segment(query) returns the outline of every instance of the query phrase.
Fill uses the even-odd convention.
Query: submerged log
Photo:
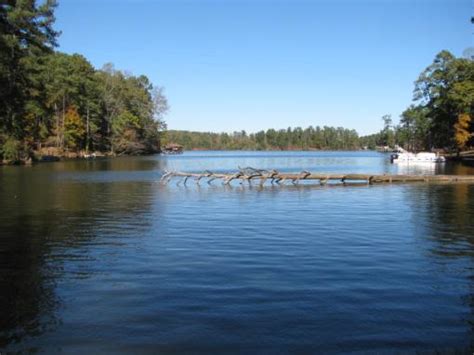
[[[167,184],[174,178],[181,178],[177,181],[177,185],[183,184],[186,185],[189,179],[193,179],[198,185],[204,178],[209,185],[216,180],[220,180],[223,184],[228,185],[235,180],[240,180],[241,184],[247,181],[249,185],[254,181],[258,181],[260,185],[264,185],[268,181],[272,184],[282,184],[289,182],[296,184],[305,180],[312,181],[317,180],[322,186],[331,181],[333,181],[345,184],[349,182],[354,183],[354,182],[371,184],[382,183],[434,182],[455,182],[474,183],[474,175],[389,175],[359,174],[331,174],[313,173],[306,171],[302,171],[298,173],[281,173],[276,170],[255,169],[250,167],[242,168],[239,167],[239,171],[232,173],[214,173],[207,170],[202,173],[165,171],[160,180],[161,184]]]

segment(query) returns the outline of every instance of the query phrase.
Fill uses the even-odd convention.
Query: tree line
[[[399,123],[395,125],[390,114],[382,117],[383,127],[378,133],[359,137],[356,131],[343,128],[325,127],[292,128],[277,130],[272,129],[249,134],[244,131],[229,133],[194,132],[186,131],[167,131],[165,140],[182,145],[186,149],[206,149],[289,150],[331,149],[336,150],[387,147],[393,148],[397,145],[411,151],[429,151],[435,149],[442,149],[446,151],[459,151],[468,149],[474,145],[474,122],[472,118],[474,113],[474,62],[468,58],[457,58],[448,51],[442,51],[436,55],[432,64],[423,71],[415,82],[413,102],[401,115]]]
[[[359,137],[356,131],[347,129],[340,127],[315,127],[311,126],[304,129],[300,127],[276,130],[270,129],[249,134],[245,131],[234,132],[230,134],[226,133],[198,132],[170,130],[166,132],[166,141],[172,142],[182,145],[185,149],[228,150],[300,150],[317,149],[350,150],[359,148]]]
[[[64,152],[93,151],[110,152],[114,154],[134,154],[160,152],[160,131],[164,128],[163,115],[169,107],[161,88],[154,86],[145,75],[137,76],[115,69],[112,64],[107,64],[100,70],[95,69],[81,54],[70,55],[56,51],[58,32],[54,30],[54,11],[57,5],[55,0],[48,0],[39,5],[34,1],[10,0],[0,3],[0,160],[15,161],[25,159],[47,148],[59,155]]]

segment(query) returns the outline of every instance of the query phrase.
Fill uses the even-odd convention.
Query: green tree
[[[52,134],[49,141],[54,141],[57,147],[62,148],[65,144],[65,124],[67,108],[71,106],[75,107],[84,124],[86,132],[85,139],[76,147],[81,148],[91,143],[90,136],[96,134],[99,128],[101,112],[99,102],[99,98],[98,82],[95,74],[95,70],[89,62],[82,56],[77,54],[71,55],[60,53],[53,53],[47,57],[44,65],[43,72],[45,91],[47,95],[44,105],[45,111],[49,112],[49,120],[43,120],[43,123],[50,129]]]
[[[430,133],[431,121],[428,116],[428,111],[426,107],[412,105],[402,113],[400,121],[401,125],[398,131],[398,135],[397,140],[399,145],[404,146],[409,150],[420,151],[425,150],[429,150],[431,147]]]
[[[48,0],[39,6],[32,0],[8,0],[0,4],[0,103],[0,132],[20,138],[24,138],[26,132],[25,128],[26,106],[28,100],[34,98],[38,88],[34,77],[37,73],[37,64],[44,55],[51,52],[56,44],[58,33],[53,30],[55,1]]]
[[[391,116],[392,115],[385,115],[382,117],[383,125],[384,123],[383,129],[381,133],[382,142],[381,143],[385,146],[393,147],[395,144],[395,136],[393,128],[393,122]]]
[[[434,146],[452,148],[456,146],[455,137],[455,125],[460,114],[467,113],[472,114],[474,102],[474,63],[470,60],[462,58],[455,58],[449,51],[442,51],[436,55],[432,64],[423,71],[415,84],[415,94],[414,99],[421,106],[425,107],[431,120],[431,126],[430,130],[433,140]]]

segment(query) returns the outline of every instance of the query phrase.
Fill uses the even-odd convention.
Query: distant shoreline
[[[277,149],[223,149],[201,148],[194,148],[190,149],[184,150],[185,152],[198,151],[260,151],[265,152],[282,151],[370,151],[370,149],[361,149],[363,148],[355,149],[339,149],[311,148],[299,148]]]

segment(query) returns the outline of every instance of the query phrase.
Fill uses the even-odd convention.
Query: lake
[[[293,171],[360,173],[425,173],[474,174],[474,167],[454,164],[403,167],[390,164],[387,154],[371,152],[191,152],[175,156],[126,157],[104,160],[47,163],[26,167],[0,167],[0,351],[90,353],[302,353],[451,351],[468,352],[474,344],[474,184],[416,184],[343,186],[293,185],[278,186],[214,185],[162,186],[158,183],[163,170],[201,171],[206,169],[221,172],[247,166]]]

